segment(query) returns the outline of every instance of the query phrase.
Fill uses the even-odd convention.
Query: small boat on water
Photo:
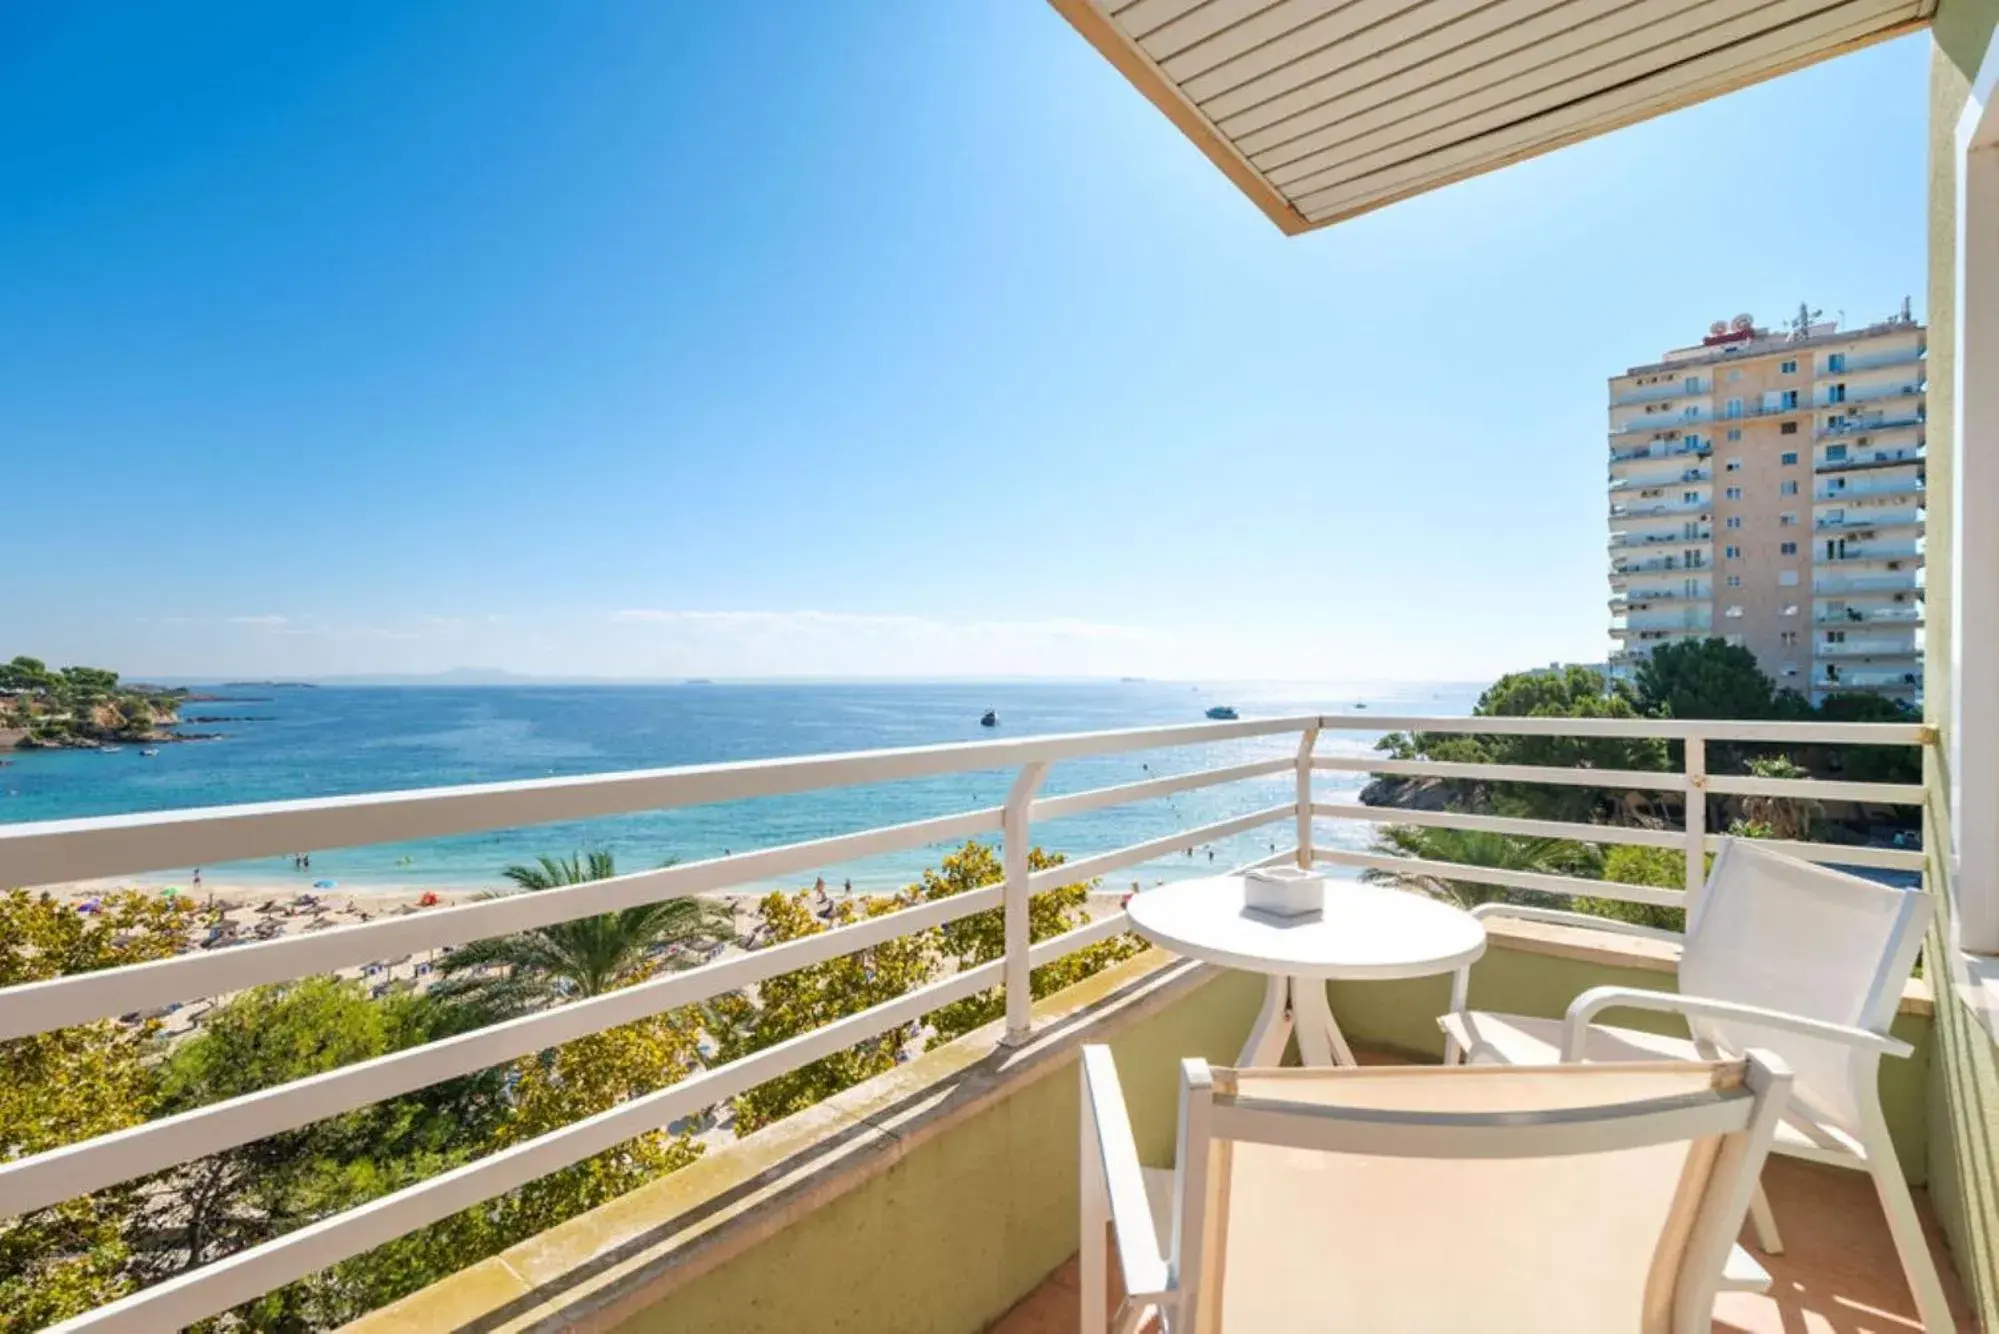
[[[998,726],[998,719],[995,711],[988,709],[981,717],[979,721],[982,727],[993,728]]]
[[[1206,710],[1206,717],[1212,720],[1234,720],[1238,718],[1237,712],[1234,708],[1223,705],[1217,705]]]
[[[99,754],[110,754],[121,753],[123,748],[115,745],[102,745],[97,748]]]
[[[157,757],[160,753],[159,748],[145,748],[140,751],[141,755],[145,757]]]

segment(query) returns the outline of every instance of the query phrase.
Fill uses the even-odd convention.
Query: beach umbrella
[[[320,880],[313,883],[313,887],[317,889],[331,889],[337,887],[337,882],[330,880]]]
[[[176,896],[180,891],[178,887],[171,886],[161,889],[162,896],[170,898]]]

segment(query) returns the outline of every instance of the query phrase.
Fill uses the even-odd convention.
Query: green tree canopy
[[[0,689],[35,692],[47,692],[54,688],[55,678],[42,660],[20,654],[5,664],[0,664]]]
[[[913,898],[925,901],[951,897],[1004,881],[1004,869],[997,851],[985,844],[969,840],[960,850],[947,856],[939,869],[926,870],[920,883],[911,887]],[[1124,934],[1073,953],[1030,971],[1030,991],[1037,999],[1071,985],[1145,948],[1141,938]],[[1004,909],[992,909],[945,924],[938,932],[942,950],[962,970],[1004,957]],[[1096,881],[1059,885],[1029,897],[1030,942],[1039,942],[1086,925],[1088,896]],[[997,987],[946,1006],[928,1017],[936,1042],[947,1042],[1002,1016],[1005,1004],[1004,987]],[[1064,856],[1035,847],[1029,850],[1029,870],[1036,873],[1062,865]]]
[[[1636,673],[1637,694],[1647,714],[1682,719],[1765,719],[1774,715],[1775,685],[1748,649],[1717,638],[1663,643],[1639,661]]]
[[[1668,767],[1667,747],[1658,739],[1439,733],[1393,734],[1384,737],[1376,747],[1396,757],[1448,762],[1623,770],[1662,770]],[[1472,713],[1476,717],[1522,717],[1632,719],[1642,716],[1631,690],[1594,669],[1573,665],[1558,669],[1507,674],[1483,692]],[[1609,812],[1609,800],[1602,790],[1566,785],[1450,781],[1448,787],[1453,805],[1468,809],[1488,808],[1566,820],[1589,820]]]
[[[151,1057],[156,1025],[105,1022],[70,1027],[0,1043],[0,1161],[29,1156],[141,1123],[154,1114],[159,1097]],[[0,1222],[0,1332],[36,1330],[120,1297],[134,1285],[128,1271],[139,1188],[129,1183]],[[0,987],[165,958],[184,942],[186,919],[176,901],[132,893],[105,895],[96,914],[86,914],[50,895],[14,890],[0,895]]]

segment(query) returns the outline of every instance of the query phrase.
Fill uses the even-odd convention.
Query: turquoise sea
[[[1466,715],[1478,691],[1472,686],[1213,685],[1144,682],[952,683],[697,684],[629,686],[197,687],[230,699],[188,704],[185,715],[252,715],[259,720],[191,725],[185,730],[221,732],[218,740],[161,746],[158,756],[65,751],[16,754],[0,773],[0,824],[433,786],[1196,721],[1211,704],[1232,704],[1244,718],[1311,711]],[[542,854],[608,848],[625,869],[737,852],[1001,803],[1013,774],[991,771],[368,848],[313,850],[309,872],[280,859],[203,868],[207,883],[308,884],[330,878],[343,888],[495,886],[501,866]],[[1282,775],[1037,825],[1037,842],[1073,856],[1100,852],[1288,800],[1291,778]],[[1056,794],[1292,752],[1293,741],[1266,737],[1055,765],[1043,791]],[[1250,860],[1291,835],[1276,825],[1120,873],[1112,887],[1184,877]],[[938,860],[941,849],[922,849],[823,870],[829,885],[873,890],[901,886]],[[1327,733],[1321,753],[1367,754],[1376,733]],[[1329,841],[1365,847],[1366,828],[1328,824]],[[1321,774],[1322,793],[1357,792],[1359,775]],[[153,882],[181,882],[192,868],[163,868]],[[977,725],[987,708],[1000,716],[997,733]]]

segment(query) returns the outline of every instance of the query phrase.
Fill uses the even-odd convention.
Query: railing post
[[[1301,737],[1296,764],[1296,793],[1297,865],[1303,869],[1311,870],[1315,860],[1312,807],[1312,760],[1319,732],[1318,725],[1306,727]]]
[[[1041,762],[1024,765],[1009,793],[1002,814],[1002,846],[1004,873],[1004,979],[1006,1023],[1002,1044],[1011,1046],[1023,1044],[1030,1036],[1032,999],[1029,954],[1031,944],[1029,883],[1031,838],[1029,814],[1033,799],[1046,776],[1048,764]]]
[[[1705,871],[1705,855],[1707,771],[1704,739],[1688,738],[1684,744],[1684,771],[1687,785],[1685,796],[1685,889],[1689,923],[1694,908],[1704,887]]]

